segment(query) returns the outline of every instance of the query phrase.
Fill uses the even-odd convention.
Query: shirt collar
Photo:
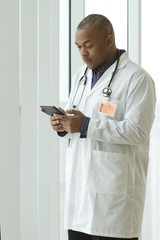
[[[96,75],[101,75],[113,64],[117,61],[118,57],[117,55],[114,59],[113,59],[106,65],[102,68],[98,69],[94,69],[93,68],[92,73]],[[120,56],[125,52],[125,50],[121,50],[120,48],[119,52]]]

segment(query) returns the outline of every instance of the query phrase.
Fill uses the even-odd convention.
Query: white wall
[[[19,159],[20,125],[19,102],[19,1],[17,0],[12,1],[6,0],[1,0],[0,3],[0,105],[1,103],[0,112],[0,214],[1,236],[2,240],[20,240],[20,223],[19,216],[20,212],[19,207],[20,202],[19,199]]]
[[[20,13],[20,68],[21,76],[20,74],[21,86],[20,90],[21,94],[21,144],[20,153],[21,151],[20,160],[20,210],[21,232],[21,239],[24,240],[29,239],[34,240],[38,239],[38,173],[38,113],[37,107],[38,103],[38,76],[37,69],[38,71],[37,46],[37,1],[35,0],[31,1],[21,0]]]
[[[50,240],[59,240],[59,143],[58,138],[51,128],[49,120],[49,117],[40,112],[40,105],[45,104],[53,104],[58,105],[59,93],[59,0],[0,0],[0,101],[1,105],[0,116],[0,220],[2,240],[39,240],[43,239]]]
[[[20,202],[21,240],[39,240],[43,239],[50,240],[59,240],[59,144],[57,135],[53,131],[50,125],[49,117],[40,111],[40,105],[58,105],[59,94],[59,50],[58,46],[59,38],[59,5],[58,0],[21,0],[21,88],[21,153],[20,176]]]

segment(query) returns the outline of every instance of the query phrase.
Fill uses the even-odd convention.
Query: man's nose
[[[80,52],[81,56],[87,56],[88,54],[88,52],[86,48],[84,47],[82,47]]]

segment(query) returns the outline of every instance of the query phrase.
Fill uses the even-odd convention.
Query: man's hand
[[[65,131],[61,125],[59,120],[60,119],[54,116],[52,116],[49,114],[43,109],[41,109],[42,112],[50,116],[50,121],[53,129],[58,132],[61,132]],[[63,112],[65,114],[67,113],[62,109],[60,107],[59,110]]]
[[[60,130],[66,131],[70,133],[80,132],[80,129],[83,121],[85,117],[80,111],[74,110],[67,110],[66,113],[69,114],[73,114],[71,115],[64,115],[54,114],[54,117],[51,118],[53,119],[52,121],[56,119],[56,126],[54,123],[54,129],[58,127],[60,128]],[[59,131],[58,129],[57,131]]]
[[[60,120],[58,116],[62,116],[58,114],[55,115],[55,114],[52,116],[51,116],[50,120],[52,128],[56,131],[58,132],[62,132],[66,130],[62,127],[62,126],[60,122]],[[65,114],[67,113],[61,108],[57,108]]]

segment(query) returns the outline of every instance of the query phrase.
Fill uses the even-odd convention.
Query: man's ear
[[[114,43],[114,39],[112,35],[108,35],[106,38],[106,41],[105,39],[107,47],[112,47]]]

